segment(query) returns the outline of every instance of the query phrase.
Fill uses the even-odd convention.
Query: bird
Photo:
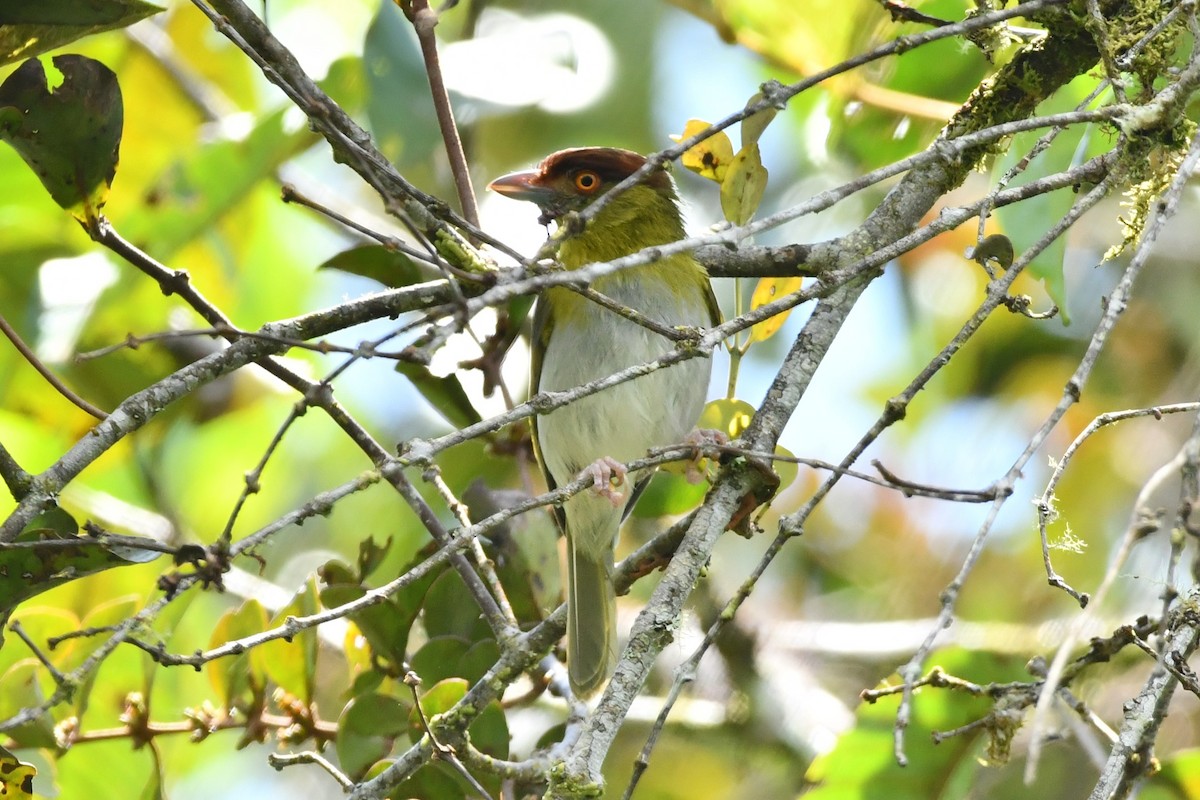
[[[550,490],[586,474],[594,488],[574,495],[554,512],[567,541],[567,672],[573,693],[591,698],[610,678],[618,658],[613,554],[620,526],[650,477],[649,473],[627,477],[624,463],[645,456],[649,449],[681,442],[693,431],[707,397],[711,359],[697,356],[581,398],[532,419],[534,453]],[[669,337],[561,285],[542,291],[535,310],[531,346],[530,393],[565,391],[659,357],[678,346]],[[557,259],[568,271],[684,239],[685,231],[678,193],[667,168],[657,167],[636,184],[612,197],[581,230],[562,240]],[[579,147],[551,153],[532,170],[510,173],[491,181],[489,188],[506,197],[533,202],[541,209],[540,224],[563,224],[564,216],[584,209],[647,163],[647,157],[628,150],[605,147]],[[595,278],[589,287],[661,326],[701,328],[719,324],[720,311],[706,271],[690,253],[676,253],[646,264]],[[619,490],[632,481],[633,491]]]

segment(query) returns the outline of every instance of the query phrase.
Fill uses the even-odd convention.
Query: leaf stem
[[[727,386],[727,399],[733,400],[736,395],[736,387],[740,366],[741,358],[746,353],[738,339],[743,332],[739,331],[733,335],[732,341],[727,340],[726,344],[730,357],[729,374]],[[743,282],[740,278],[734,281],[734,315],[739,316],[743,311]]]

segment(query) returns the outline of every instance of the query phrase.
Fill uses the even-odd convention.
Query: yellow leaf
[[[793,461],[787,460],[776,460],[771,463],[773,469],[780,479],[780,484],[776,491],[777,495],[798,478],[799,465]],[[793,452],[781,446],[776,446],[775,454],[785,459],[790,459],[794,458]]]
[[[774,108],[769,107],[752,115],[741,122],[740,128],[743,147],[757,143],[766,127],[773,119],[778,111]],[[764,99],[764,95],[760,92],[752,96],[746,105],[748,107]]]
[[[763,278],[758,281],[751,302],[751,308],[756,309],[778,298],[800,290],[802,283],[802,277],[787,277],[783,278]],[[789,309],[756,324],[752,327],[750,341],[764,341],[774,335],[783,325],[790,313]]]
[[[731,141],[723,131],[715,134],[684,152],[680,160],[683,166],[705,178],[721,183],[725,178],[729,166],[734,159],[734,153]],[[710,127],[710,123],[696,119],[690,119],[686,124],[682,134],[670,136],[672,140],[678,142],[688,139]]]
[[[15,800],[27,800],[33,797],[33,778],[38,773],[35,766],[22,762],[13,754],[0,746],[0,795]]]
[[[722,432],[732,440],[738,438],[748,426],[756,411],[754,407],[746,401],[735,399],[717,399],[708,403],[703,410],[697,426],[702,429],[715,430]]]
[[[733,159],[721,183],[720,195],[722,210],[727,220],[737,225],[744,225],[755,213],[763,195],[769,174],[761,162],[760,152],[757,143],[751,143],[742,148]]]
[[[731,441],[741,436],[749,425],[757,409],[744,400],[724,398],[711,401],[704,407],[697,425],[699,429],[717,430],[728,436]],[[779,492],[798,478],[798,464],[790,460],[777,460],[772,462],[772,468],[780,479]],[[776,446],[774,453],[784,459],[794,459],[793,454],[784,447]]]

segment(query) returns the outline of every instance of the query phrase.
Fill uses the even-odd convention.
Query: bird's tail
[[[567,632],[568,672],[572,689],[578,696],[587,697],[598,691],[609,677],[616,660],[615,594],[612,581],[613,557],[611,548],[599,554],[588,553],[569,541],[568,548],[568,628]]]

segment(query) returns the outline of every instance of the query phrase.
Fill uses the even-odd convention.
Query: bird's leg
[[[686,478],[690,484],[698,484],[704,477],[699,465],[705,456],[705,450],[729,444],[729,437],[722,431],[715,429],[706,429],[696,428],[684,438],[684,444],[694,448],[695,453],[687,465]]]
[[[593,482],[593,492],[608,499],[615,509],[621,507],[625,499],[623,493],[617,488],[623,484],[628,471],[624,465],[612,457],[605,456],[596,460],[581,471],[580,477],[590,477]]]

